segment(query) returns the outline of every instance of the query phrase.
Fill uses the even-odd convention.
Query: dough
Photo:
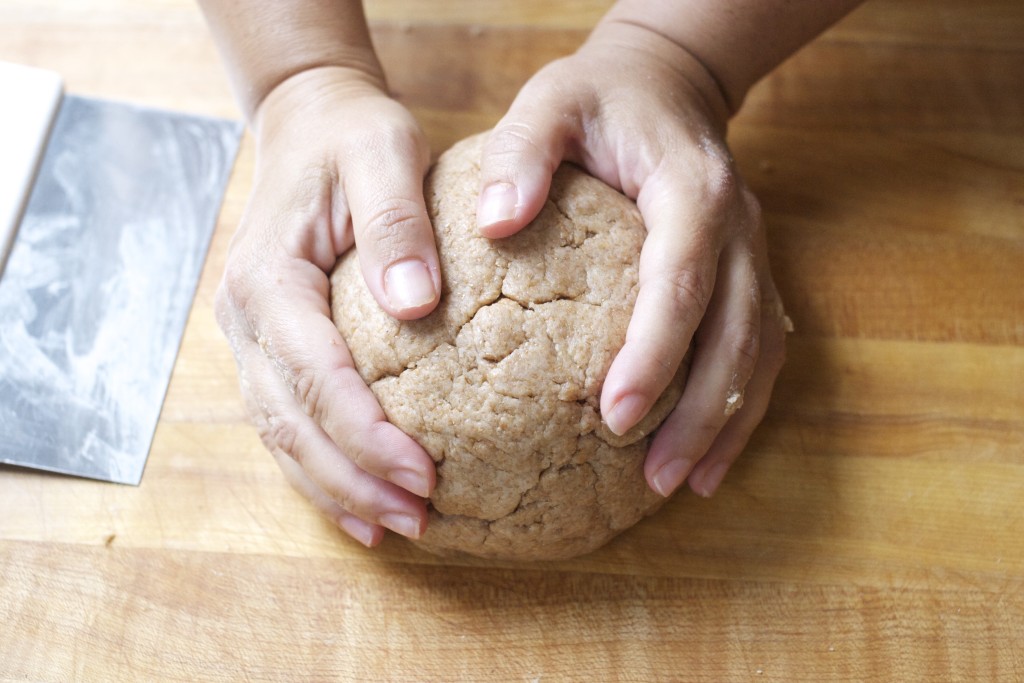
[[[416,439],[437,463],[438,484],[430,502],[430,521],[420,546],[438,553],[463,552],[491,558],[530,560],[566,558],[592,551],[655,510],[664,500],[647,488],[642,468],[651,433],[678,402],[685,376],[686,361],[651,413],[629,433],[618,438],[603,424],[598,407],[602,381],[623,340],[636,295],[639,252],[646,233],[634,202],[573,166],[564,164],[554,176],[549,199],[537,219],[514,237],[494,241],[478,235],[475,222],[482,135],[462,141],[440,157],[425,182],[425,197],[435,230],[443,277],[442,301],[436,311],[423,320],[400,322],[383,313],[365,286],[354,250],[341,259],[332,275],[332,313],[360,371],[391,422]]]

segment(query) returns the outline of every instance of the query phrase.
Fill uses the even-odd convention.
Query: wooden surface
[[[214,322],[211,304],[230,235],[241,215],[254,166],[251,139],[240,153],[141,487],[134,488],[0,469],[0,679],[22,680],[693,681],[1024,681],[1024,7],[1019,0],[872,0],[757,86],[730,133],[734,152],[766,209],[774,271],[796,327],[769,414],[742,459],[712,501],[681,494],[657,514],[600,551],[575,561],[518,567],[482,562],[442,562],[393,537],[372,553],[341,536],[290,490],[244,419],[231,355]],[[435,150],[493,123],[534,68],[575,48],[608,2],[596,0],[370,0],[367,6],[394,88],[421,119]],[[0,58],[61,70],[70,91],[220,115],[238,115],[201,18],[188,0],[3,0],[0,4]]]

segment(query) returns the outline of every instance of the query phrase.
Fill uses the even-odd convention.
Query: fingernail
[[[477,218],[478,226],[485,227],[511,220],[515,217],[516,209],[518,202],[518,193],[515,186],[506,182],[498,182],[488,186],[482,191],[478,206]]]
[[[730,466],[729,462],[719,462],[704,472],[698,483],[694,487],[695,491],[703,497],[707,498],[713,495],[721,483]]]
[[[415,471],[408,469],[395,469],[388,473],[388,480],[416,495],[423,497],[429,496],[429,483],[426,477]]]
[[[662,466],[654,477],[652,482],[654,488],[657,493],[664,497],[668,497],[678,488],[692,468],[691,461],[681,458],[670,460],[670,461]]]
[[[628,394],[617,401],[605,417],[605,421],[610,430],[617,435],[621,436],[636,424],[644,414],[646,409],[646,402],[641,396],[634,394]]]
[[[374,526],[354,516],[346,515],[338,519],[338,524],[342,530],[367,547],[372,547],[374,543]]]
[[[401,513],[388,513],[381,516],[379,521],[382,525],[403,536],[413,539],[418,539],[421,534],[421,526],[419,520],[411,516]]]
[[[409,259],[392,264],[385,273],[385,293],[392,306],[398,310],[405,310],[422,306],[432,302],[436,296],[436,292],[431,274],[425,263],[416,259]]]

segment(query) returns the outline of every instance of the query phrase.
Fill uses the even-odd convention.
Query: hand
[[[382,307],[400,320],[421,317],[437,306],[440,275],[433,235],[422,197],[422,180],[429,158],[424,138],[409,112],[383,94],[381,85],[351,69],[320,67],[293,76],[274,89],[261,104],[256,117],[258,153],[254,186],[242,223],[231,244],[226,270],[216,301],[218,320],[234,349],[246,404],[263,440],[293,486],[342,529],[369,547],[380,543],[385,527],[414,539],[424,531],[427,517],[424,499],[435,487],[434,465],[428,453],[386,419],[376,399],[354,369],[352,359],[330,316],[328,274],[341,254],[356,243],[365,280]]]
[[[478,224],[483,234],[498,238],[517,232],[536,216],[546,200],[552,174],[563,160],[571,160],[636,200],[649,232],[640,256],[639,291],[623,347],[612,363],[601,392],[601,411],[610,429],[623,434],[646,414],[673,375],[693,340],[692,368],[682,398],[654,438],[645,463],[645,475],[651,488],[666,497],[686,479],[698,494],[711,496],[765,413],[772,387],[783,362],[785,317],[769,272],[764,227],[757,202],[737,173],[723,137],[728,106],[711,77],[689,53],[666,37],[630,23],[604,22],[576,54],[550,64],[527,83],[488,139],[482,159]]]

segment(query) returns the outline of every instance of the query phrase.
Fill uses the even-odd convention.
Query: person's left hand
[[[519,231],[537,215],[546,200],[553,172],[563,160],[571,161],[636,200],[649,232],[640,256],[639,291],[624,345],[610,366],[601,394],[601,412],[610,429],[623,434],[646,414],[671,379],[693,341],[692,365],[682,398],[655,436],[645,463],[645,475],[651,488],[666,497],[688,478],[691,488],[705,497],[712,494],[762,418],[784,357],[785,317],[769,271],[765,233],[759,205],[738,174],[724,139],[727,105],[710,75],[681,47],[662,36],[634,25],[612,23],[600,27],[577,53],[548,65],[529,81],[489,137],[482,158],[478,222],[481,233],[497,239]]]

